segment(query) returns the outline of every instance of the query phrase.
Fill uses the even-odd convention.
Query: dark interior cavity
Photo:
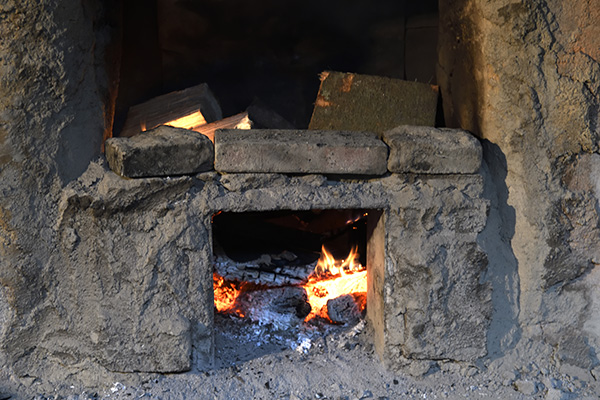
[[[320,257],[322,245],[337,259],[344,259],[353,247],[357,247],[361,264],[366,266],[367,219],[369,212],[365,210],[350,209],[352,210],[326,210],[247,212],[243,213],[225,212],[216,214],[213,218],[213,237],[215,254],[222,252],[229,258],[238,262],[243,262],[257,259],[264,255],[272,255],[273,268],[281,267],[285,264],[298,265],[305,265],[315,262]],[[290,253],[298,257],[291,261],[276,257],[283,253]]]
[[[283,2],[271,0],[258,2],[199,0],[132,0],[123,3],[123,39],[119,94],[117,99],[114,134],[118,136],[130,106],[138,104],[158,95],[202,83],[208,83],[221,105],[225,117],[246,109],[256,98],[280,114],[298,128],[304,128],[308,125],[319,84],[318,74],[325,70],[362,73],[436,84],[435,74],[438,16],[437,1],[380,0],[374,3],[366,0],[343,1],[294,0]]]

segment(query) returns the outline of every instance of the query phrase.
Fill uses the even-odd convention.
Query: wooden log
[[[265,104],[256,98],[251,105],[246,110],[249,114],[250,119],[252,120],[255,128],[260,129],[295,129],[295,126]]]
[[[308,278],[314,271],[316,262],[308,265],[300,265],[292,266],[288,265],[276,266],[270,261],[279,255],[264,255],[258,259],[247,262],[236,262],[222,255],[216,255],[215,260],[215,270],[219,275],[228,280],[243,281],[266,286],[275,287],[289,285],[297,285],[306,282]]]
[[[321,84],[309,126],[309,130],[364,131],[375,132],[380,135],[387,130],[403,125],[435,126],[439,87],[432,85],[383,77],[327,71],[321,73]]]
[[[361,319],[361,313],[355,299],[350,293],[327,301],[327,313],[332,322],[342,324],[355,324]]]
[[[212,141],[214,142],[214,134],[216,130],[221,129],[251,129],[253,126],[253,121],[249,117],[248,112],[243,112],[211,123],[198,126],[192,129],[193,130],[206,136]]]
[[[204,124],[214,122],[222,119],[222,113],[219,105],[206,83],[156,97],[144,103],[139,104],[130,108],[122,131],[120,136],[131,137],[143,131],[155,128],[160,125],[169,125],[188,129],[192,129]],[[180,120],[183,124],[172,124],[176,120]],[[190,119],[191,121],[181,121],[183,118]]]

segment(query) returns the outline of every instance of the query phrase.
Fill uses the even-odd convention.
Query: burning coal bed
[[[213,277],[215,313],[215,323],[218,331],[217,346],[219,350],[219,339],[247,347],[245,351],[262,347],[265,352],[292,347],[300,352],[307,352],[317,338],[362,325],[366,304],[367,284],[366,263],[360,259],[366,248],[366,212],[351,210],[329,210],[304,212],[235,213],[219,214],[213,218],[213,231],[215,235],[215,267]],[[314,247],[320,242],[320,248]]]

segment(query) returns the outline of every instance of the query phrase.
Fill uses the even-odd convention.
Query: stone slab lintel
[[[258,173],[308,173],[374,175],[384,175],[387,171],[386,159],[387,161],[388,148],[374,133],[364,132],[289,130],[252,130],[248,131],[230,130],[222,130],[215,133],[215,169],[220,172],[235,173],[243,172]]]
[[[105,142],[105,154],[111,169],[121,176],[132,178],[179,175],[188,174],[211,170],[214,158],[214,151],[212,143],[206,136],[189,130],[164,126],[159,127],[130,138],[123,137],[111,138]]]
[[[478,140],[470,133],[462,130],[419,126],[399,126],[384,133],[383,138],[390,148],[390,155],[388,161],[389,172],[400,173],[443,174],[473,174],[479,170],[482,160],[482,147]]]

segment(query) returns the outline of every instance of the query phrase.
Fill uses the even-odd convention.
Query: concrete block
[[[222,130],[215,133],[215,170],[222,172],[301,173],[347,174],[368,175],[383,175],[387,170],[386,164],[388,148],[374,133],[362,132],[286,130],[251,130],[247,131],[231,130]]]
[[[434,126],[438,100],[438,86],[383,77],[326,71],[321,74],[321,84],[310,123],[308,129],[321,130],[371,131],[380,134],[399,125],[413,125]]]
[[[388,161],[388,171],[398,173],[449,174],[471,174],[477,172],[480,167],[482,158],[482,147],[478,140],[468,132],[454,129],[439,129],[431,127],[413,126],[400,126],[384,133],[383,138],[390,148],[390,153]]]
[[[110,168],[119,175],[131,178],[191,174],[211,170],[214,158],[214,150],[212,142],[205,136],[195,132],[183,129],[166,126],[159,127],[130,138],[121,137],[108,139],[105,143],[105,152]]]

